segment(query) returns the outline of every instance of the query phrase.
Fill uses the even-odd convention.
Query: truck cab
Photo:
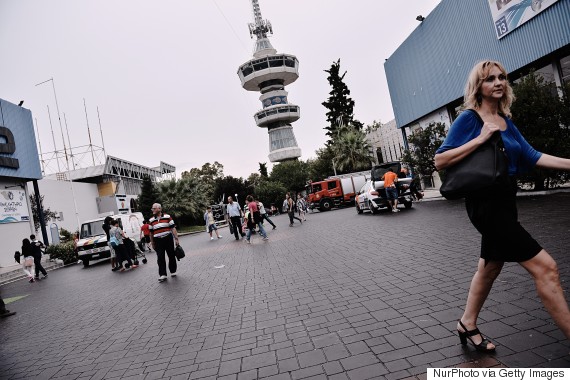
[[[308,195],[308,203],[311,210],[316,208],[320,211],[327,211],[334,207],[338,207],[353,204],[358,190],[370,177],[370,172],[357,172],[330,177],[320,182],[310,182],[306,187]]]
[[[103,227],[105,216],[98,218],[82,222],[79,239],[77,243],[77,251],[79,259],[83,262],[84,267],[88,267],[91,261],[99,260],[103,259],[110,258],[111,254],[110,249],[107,243],[107,237]],[[140,233],[144,218],[141,212],[126,214],[110,215],[113,219],[117,219],[121,228],[124,232],[126,236],[136,242],[140,241]]]

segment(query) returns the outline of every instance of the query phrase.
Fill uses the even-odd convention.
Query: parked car
[[[391,162],[375,166],[372,170],[372,178],[363,185],[356,196],[355,203],[356,211],[360,214],[365,210],[369,210],[374,214],[378,212],[382,209],[388,209],[390,206],[386,194],[382,177],[390,167],[396,173],[400,173],[401,167],[401,162]],[[410,186],[412,178],[407,177],[405,178],[398,178],[396,184],[398,191],[398,205],[403,205],[407,209],[412,208],[413,200],[410,190]]]

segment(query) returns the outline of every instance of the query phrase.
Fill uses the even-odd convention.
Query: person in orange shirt
[[[392,212],[396,213],[400,211],[397,207],[398,199],[398,192],[396,184],[398,177],[396,173],[394,173],[393,169],[389,168],[387,172],[383,175],[382,179],[384,182],[384,188],[385,188],[388,201],[392,207]]]
[[[144,219],[142,227],[141,225],[140,237],[142,249],[140,249],[144,251],[148,250],[149,252],[152,250],[150,246],[150,226],[148,220]]]

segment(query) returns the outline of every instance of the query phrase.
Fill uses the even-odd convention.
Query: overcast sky
[[[63,147],[52,84],[35,85],[53,77],[64,131],[66,119],[72,147],[89,144],[83,99],[85,99],[93,144],[102,146],[96,107],[99,109],[106,153],[133,162],[152,167],[163,161],[176,166],[177,174],[208,162],[218,161],[224,165],[224,174],[245,178],[258,169],[258,162],[269,162],[268,131],[255,126],[253,115],[260,108],[259,93],[243,90],[237,74],[238,67],[252,58],[253,41],[249,36],[247,24],[253,21],[251,2],[247,0],[49,0],[0,0],[0,98],[17,104],[21,99],[37,121],[42,152],[55,151],[47,109],[49,105],[58,150]],[[301,107],[301,119],[292,125],[304,160],[315,156],[315,150],[323,146],[325,141],[326,109],[321,105],[330,90],[324,70],[340,57],[342,70],[348,71],[345,80],[356,103],[355,117],[366,124],[376,120],[388,123],[394,116],[382,64],[419,24],[415,16],[430,14],[439,0],[291,0],[287,1],[259,0],[263,18],[271,21],[274,33],[270,40],[277,52],[295,54],[300,62],[300,78],[287,88],[289,101]],[[81,164],[90,164],[90,155]]]

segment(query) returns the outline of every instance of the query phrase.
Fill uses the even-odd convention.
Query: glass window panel
[[[562,81],[565,83],[570,83],[570,55],[565,57],[560,60],[560,64],[562,77]]]

